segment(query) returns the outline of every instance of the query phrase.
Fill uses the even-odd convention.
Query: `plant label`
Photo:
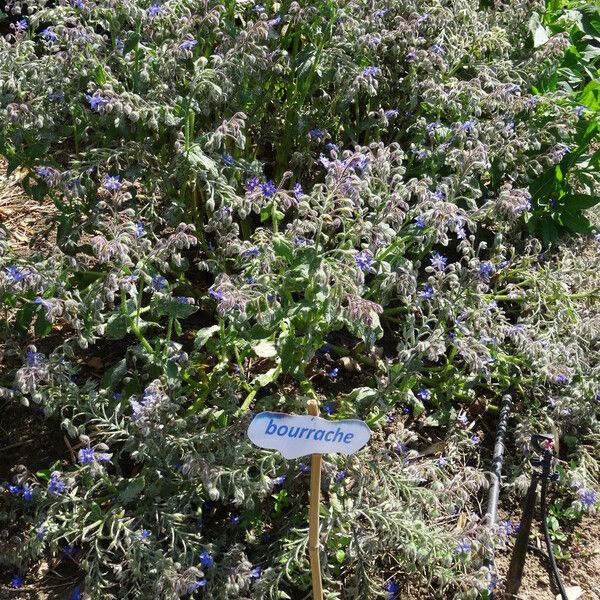
[[[337,421],[330,421],[320,417],[307,415],[291,415],[273,412],[262,412],[255,416],[248,429],[248,436],[255,445],[262,448],[278,450],[286,459],[292,459],[311,454],[339,453],[346,454],[351,454],[356,452],[367,444],[371,435],[371,430],[365,422],[353,419]]]

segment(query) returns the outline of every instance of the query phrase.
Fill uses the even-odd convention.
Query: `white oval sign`
[[[371,430],[365,422],[353,419],[336,421],[330,421],[320,417],[305,415],[291,415],[273,412],[262,412],[255,416],[248,429],[248,436],[253,443],[261,448],[278,450],[287,460],[310,454],[340,453],[347,454],[352,454],[367,444],[371,435]]]

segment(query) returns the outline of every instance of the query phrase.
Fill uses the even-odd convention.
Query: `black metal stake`
[[[554,447],[554,437],[550,434],[536,434],[532,436],[531,443],[533,449],[541,457],[532,459],[531,462],[534,467],[541,467],[541,470],[533,470],[531,482],[525,499],[522,517],[519,531],[511,559],[507,576],[505,588],[506,595],[510,598],[518,595],[525,563],[527,550],[537,497],[537,484],[541,481],[542,492],[541,497],[541,522],[548,552],[548,559],[563,600],[568,600],[556,563],[548,530],[547,520],[546,491],[548,482],[558,479],[558,473],[553,471]]]

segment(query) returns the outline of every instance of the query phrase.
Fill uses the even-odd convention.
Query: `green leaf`
[[[346,554],[345,551],[340,549],[341,550],[337,550],[335,554],[336,560],[339,564],[343,564],[344,563],[346,558]]]
[[[594,111],[600,110],[600,82],[593,80],[588,82],[582,91],[577,95],[577,102],[589,108]]]
[[[101,64],[98,64],[96,67],[94,72],[95,74],[96,83],[100,86],[104,85],[106,82],[106,75],[103,68]]]
[[[286,261],[291,262],[293,259],[293,248],[291,242],[281,235],[273,235],[273,246],[276,255],[285,259]]]
[[[122,359],[104,373],[101,379],[100,386],[101,389],[114,389],[121,381],[127,372],[126,359]]]
[[[27,303],[21,308],[17,311],[16,318],[16,325],[19,331],[26,333],[32,321],[37,305],[33,303]]]
[[[52,330],[52,324],[47,318],[43,311],[38,314],[35,325],[34,330],[36,337],[44,337],[48,335]]]
[[[539,47],[546,43],[549,39],[548,31],[541,21],[539,13],[533,13],[529,21],[529,30],[532,35],[534,48]]]
[[[106,335],[108,339],[118,340],[124,338],[128,331],[128,321],[126,316],[122,314],[118,314],[110,316],[106,329]]]
[[[258,383],[259,387],[264,387],[275,381],[276,377],[277,368],[274,367],[270,369],[265,373],[258,375],[252,381]]]
[[[253,347],[253,352],[254,351],[256,355],[262,358],[271,358],[277,356],[277,351],[275,345],[271,342],[267,340],[262,340]]]
[[[132,50],[137,47],[140,39],[140,35],[136,32],[130,32],[127,40],[124,45],[123,54],[127,54]]]
[[[199,307],[172,297],[164,298],[159,298],[155,297],[150,304],[152,311],[159,316],[167,316],[177,318],[179,319],[188,317],[198,311]]]
[[[559,199],[566,205],[568,210],[571,211],[574,209],[587,209],[594,206],[600,202],[600,197],[586,194],[566,194]]]
[[[198,330],[196,334],[194,342],[194,349],[198,350],[203,347],[214,334],[219,331],[220,328],[218,324]]]
[[[122,504],[126,505],[136,500],[144,489],[146,484],[144,476],[139,476],[134,479],[131,479],[129,484],[127,486],[119,495],[119,500]]]
[[[593,228],[591,223],[583,214],[571,212],[567,210],[560,214],[560,220],[565,227],[572,232],[586,235],[591,233]]]

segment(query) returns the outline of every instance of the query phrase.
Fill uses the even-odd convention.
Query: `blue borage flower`
[[[435,270],[441,271],[445,270],[448,257],[442,256],[439,252],[435,252],[430,259],[431,264]]]
[[[112,175],[105,174],[103,182],[102,187],[112,193],[115,193],[119,191],[121,187],[120,180],[120,175]]]
[[[261,568],[260,566],[257,566],[253,567],[248,576],[252,579],[256,579],[260,578],[261,574]]]
[[[417,397],[424,401],[427,401],[431,399],[431,392],[430,390],[426,388],[421,388],[416,394]]]
[[[304,463],[299,463],[298,466],[299,470],[303,473],[307,473],[310,472],[310,466]]]
[[[223,162],[228,166],[232,166],[234,164],[234,160],[232,156],[229,154],[224,154],[222,157]]]
[[[231,524],[235,526],[239,525],[240,521],[241,520],[239,516],[235,515],[231,515],[229,519]]]
[[[336,412],[336,410],[334,402],[328,402],[322,405],[322,412],[327,415],[330,416]]]
[[[145,540],[149,538],[151,534],[149,530],[143,528],[134,534],[134,538],[136,541],[140,541]]]
[[[355,260],[357,265],[361,270],[365,271],[369,271],[374,260],[372,255],[366,250],[362,250],[355,255]]]
[[[23,18],[12,25],[13,29],[14,28],[15,32],[20,33],[26,31],[28,27],[27,19]]]
[[[4,268],[5,271],[9,279],[13,281],[14,283],[18,283],[28,278],[32,273],[31,269],[27,268],[23,268],[14,266],[9,266]]]
[[[244,258],[253,257],[259,256],[261,252],[259,248],[255,246],[248,248],[240,252],[240,256]]]
[[[466,554],[471,552],[472,548],[471,542],[466,538],[465,537],[462,541],[457,544],[455,549],[458,554]]]
[[[285,475],[281,475],[276,477],[272,479],[273,485],[281,485],[287,480],[287,476]]]
[[[347,469],[342,469],[335,475],[335,479],[337,483],[341,483],[342,481],[345,477],[347,473]]]
[[[593,489],[583,489],[579,491],[580,496],[580,500],[588,511],[592,506],[596,504],[597,498],[596,491]]]
[[[78,586],[73,589],[69,598],[69,600],[81,600],[81,588]]]
[[[430,299],[434,297],[435,293],[435,291],[431,286],[427,285],[426,285],[423,290],[419,291],[418,295],[422,298],[426,299]]]
[[[201,565],[206,568],[211,568],[214,564],[214,560],[212,556],[205,550],[201,552],[199,556]]]
[[[207,580],[204,578],[197,580],[190,584],[187,589],[187,594],[191,594],[198,590],[198,589],[203,588],[207,585]]]
[[[364,67],[362,70],[362,74],[365,76],[369,78],[373,78],[377,76],[381,73],[381,68],[377,66],[367,66],[369,67]]]
[[[98,92],[97,91],[94,95],[90,95],[86,94],[86,99],[90,105],[90,109],[94,111],[98,111],[102,108],[107,105],[107,99]]]
[[[150,17],[154,18],[159,16],[164,13],[164,9],[163,8],[160,4],[156,3],[155,2],[152,6],[147,9],[147,13]]]
[[[65,483],[61,479],[59,474],[55,473],[51,475],[48,485],[48,493],[59,494],[65,491],[66,487]]]
[[[179,48],[185,50],[192,50],[198,43],[199,42],[195,39],[191,38],[186,38],[179,44]]]
[[[400,587],[397,583],[392,580],[390,580],[385,586],[385,591],[388,592],[387,599],[388,600],[395,600],[399,591],[400,591]]]
[[[10,584],[13,589],[18,589],[24,586],[24,578],[18,574],[14,574],[12,578]]]
[[[42,37],[51,42],[56,42],[60,39],[59,38],[58,34],[49,27],[46,27],[41,33]]]
[[[110,454],[105,453],[101,452],[96,453],[95,448],[91,447],[81,448],[78,452],[78,460],[79,464],[85,465],[89,465],[95,462],[101,463],[102,462],[110,462]]]
[[[154,291],[161,291],[167,287],[168,283],[166,279],[163,276],[159,275],[155,275],[152,279],[152,287]]]

